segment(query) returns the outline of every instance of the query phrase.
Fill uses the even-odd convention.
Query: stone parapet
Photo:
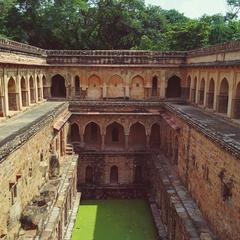
[[[48,123],[55,120],[63,111],[67,109],[68,105],[67,103],[63,103],[63,104],[37,119],[13,134],[12,134],[4,139],[0,142],[0,163],[10,154],[21,146],[26,142],[40,130]]]
[[[175,115],[176,114],[179,118],[184,120],[188,124],[194,128],[199,131],[207,137],[213,142],[217,144],[222,148],[229,152],[237,158],[240,158],[240,153],[239,132],[239,128],[231,125],[231,123],[224,122],[223,120],[219,120],[216,116],[212,116],[209,114],[205,113],[200,110],[196,110],[193,106],[189,106],[193,110],[191,115],[191,111],[185,111],[179,107],[175,106],[171,104],[165,104],[165,108],[170,111]],[[194,115],[194,111],[198,111],[198,115]],[[212,122],[215,122],[214,127],[212,126]],[[206,121],[208,118],[210,126]],[[204,116],[205,122],[202,121]],[[202,118],[199,118],[201,114],[202,114]]]

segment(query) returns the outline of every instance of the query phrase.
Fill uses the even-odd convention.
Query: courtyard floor
[[[81,201],[72,235],[72,240],[153,240],[157,239],[156,231],[151,213],[147,203],[143,200],[89,200],[85,201]]]

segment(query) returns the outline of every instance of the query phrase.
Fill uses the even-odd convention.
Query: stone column
[[[101,151],[104,151],[105,147],[105,134],[102,134],[101,137],[102,138],[101,141],[102,139],[101,144]]]
[[[80,146],[83,150],[85,147],[84,136],[84,132],[82,131],[80,131]]]
[[[125,87],[125,98],[130,98],[130,91],[128,83]]]
[[[160,85],[160,98],[165,98],[166,96],[166,78],[165,71],[161,71],[161,76],[160,80],[161,78]]]
[[[125,134],[125,151],[128,151],[129,149],[129,134]]]
[[[103,83],[102,96],[104,98],[108,97],[107,96],[107,86],[105,82]]]
[[[16,96],[17,106],[17,110],[21,111],[23,109],[22,102],[22,97],[21,84],[21,80],[19,74],[17,76],[16,83],[17,81],[16,88],[16,92],[17,90]]]
[[[150,149],[150,134],[147,134],[146,137],[146,150],[149,151]]]

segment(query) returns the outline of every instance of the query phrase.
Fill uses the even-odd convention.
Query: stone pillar
[[[150,136],[148,133],[146,136],[146,150],[149,151],[150,149]]]
[[[82,131],[80,131],[80,146],[83,150],[85,147],[84,136],[84,132]]]
[[[105,82],[103,83],[102,96],[104,98],[108,97],[107,96],[107,86]]]
[[[35,95],[35,102],[37,103],[39,101],[38,98],[38,87],[36,73],[34,75],[34,80],[33,78],[34,84],[34,88],[35,90],[34,89]]]
[[[17,79],[16,83],[17,81],[16,88],[17,93],[16,97],[17,105],[17,109],[21,111],[23,109],[22,102],[22,97],[21,84],[21,80],[19,74],[17,75]]]
[[[101,145],[101,151],[104,151],[105,147],[105,134],[102,134],[101,137],[102,138]]]
[[[129,134],[125,134],[125,151],[128,151],[129,149]]]
[[[125,98],[130,98],[130,91],[128,83],[125,87]]]
[[[230,118],[231,118],[235,117],[233,116],[234,110],[233,112],[234,104],[233,105],[234,90],[235,90],[233,86],[234,86],[234,73],[232,70],[231,75],[229,81],[229,89],[228,104],[227,116]]]
[[[160,98],[165,98],[166,96],[166,78],[165,71],[161,71],[161,76],[160,80],[161,78],[160,85]]]

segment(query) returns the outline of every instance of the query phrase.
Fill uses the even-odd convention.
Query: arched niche
[[[176,76],[172,76],[172,77],[168,79],[166,91],[166,97],[169,98],[180,98],[181,96],[182,91],[181,86],[181,80],[180,78]]]
[[[66,93],[65,80],[63,76],[59,74],[58,74],[54,76],[53,76],[51,80],[51,96],[54,98],[66,98]]]
[[[111,98],[124,98],[124,85],[123,80],[120,76],[116,75],[115,75],[111,77],[108,83],[108,97]]]
[[[88,81],[87,98],[90,99],[94,100],[95,99],[101,99],[102,97],[102,81],[99,76],[95,75],[93,75],[89,77]]]
[[[129,149],[136,151],[142,151],[146,150],[146,134],[144,125],[142,125],[142,124],[138,122],[134,124],[130,127],[129,142]]]
[[[143,100],[144,98],[144,80],[141,76],[137,75],[139,76],[136,76],[132,79],[130,89],[130,96],[132,99]]]

